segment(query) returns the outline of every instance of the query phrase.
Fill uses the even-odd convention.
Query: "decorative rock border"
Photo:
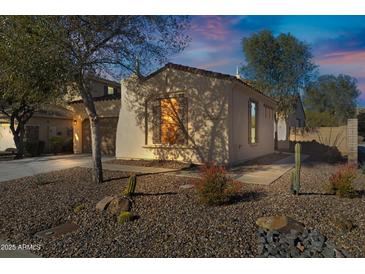
[[[347,253],[334,247],[334,245],[327,241],[327,238],[321,234],[318,230],[306,228],[304,225],[286,216],[273,216],[271,217],[267,217],[259,218],[257,222],[260,228],[257,230],[258,242],[258,257],[273,258],[341,258],[350,257]]]

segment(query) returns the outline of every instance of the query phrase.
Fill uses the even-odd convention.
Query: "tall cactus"
[[[137,182],[136,175],[133,175],[129,177],[128,182],[127,188],[124,190],[123,194],[126,196],[130,197],[135,193],[136,183]]]
[[[298,195],[300,190],[300,179],[301,161],[301,146],[298,142],[295,146],[295,170],[292,171],[291,177],[292,185],[291,189],[293,193],[294,194]]]

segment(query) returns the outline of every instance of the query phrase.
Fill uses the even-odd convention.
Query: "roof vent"
[[[240,79],[239,70],[238,66],[236,66],[236,78],[239,79]]]

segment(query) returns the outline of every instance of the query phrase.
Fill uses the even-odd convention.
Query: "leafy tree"
[[[184,32],[189,18],[180,16],[59,16],[53,18],[50,27],[63,35],[57,38],[56,42],[62,47],[62,51],[68,56],[71,64],[69,69],[72,76],[70,81],[74,83],[77,91],[82,99],[90,121],[92,146],[93,171],[93,180],[98,183],[103,181],[100,145],[101,139],[99,128],[99,117],[94,104],[91,92],[89,79],[90,75],[102,76],[105,72],[118,77],[124,74],[133,72],[140,76],[145,72],[149,71],[153,66],[166,62],[168,56],[177,53],[185,47],[188,40]]]
[[[312,62],[312,55],[309,46],[296,38],[290,34],[281,34],[275,37],[271,31],[265,30],[243,39],[242,43],[246,64],[240,69],[246,79],[250,80],[251,83],[266,94],[275,98],[278,103],[278,113],[287,120],[289,114],[293,111],[299,91],[304,88],[305,84],[309,81],[316,67]]]
[[[53,102],[62,95],[62,90],[64,86],[67,72],[66,59],[59,50],[56,43],[55,45],[52,39],[47,38],[56,35],[49,29],[46,18],[34,16],[2,16],[0,19],[1,28],[0,29],[0,113],[9,119],[10,123],[10,127],[17,150],[17,158],[22,158],[24,153],[24,143],[25,125],[33,115],[37,111],[46,104]]]
[[[331,75],[322,75],[315,81],[309,83],[305,89],[304,102],[306,109],[308,124],[313,127],[322,126],[336,126],[347,123],[347,119],[355,117],[356,111],[356,100],[360,93],[359,89],[357,87],[357,80],[348,75],[343,75],[341,74],[337,76]]]

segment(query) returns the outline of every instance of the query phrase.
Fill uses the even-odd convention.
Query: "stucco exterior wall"
[[[221,163],[234,163],[258,157],[274,152],[274,122],[273,115],[269,118],[265,117],[265,105],[275,108],[275,104],[268,98],[243,85],[230,80],[215,78],[174,69],[168,68],[138,85],[129,80],[122,82],[122,101],[117,131],[116,152],[116,158],[139,159],[170,159],[195,162],[200,163],[203,155],[205,161],[213,161]],[[166,95],[171,96],[183,93],[188,99],[188,129],[191,139],[187,145],[153,145],[152,124],[149,117],[150,109],[149,101]],[[252,145],[248,144],[248,101],[251,97],[259,103],[258,128],[259,143]],[[148,129],[146,134],[146,125]]]
[[[73,141],[74,154],[83,153],[83,149],[82,142],[83,138],[82,125],[85,119],[88,119],[88,117],[84,107],[83,103],[77,103],[72,105],[71,103],[70,108],[74,113],[73,120],[74,118],[73,127],[73,133],[74,131]],[[119,114],[121,103],[119,100],[105,100],[103,101],[96,101],[94,102],[96,109],[96,111],[100,118],[112,118],[119,117]]]
[[[231,154],[230,161],[231,163],[242,162],[246,160],[256,158],[274,152],[274,120],[275,104],[266,97],[253,91],[252,89],[239,84],[235,84],[232,93],[232,101],[230,105],[230,121],[231,119],[230,128],[230,148]],[[249,123],[248,105],[250,99],[256,101],[258,104],[258,113],[257,130],[258,142],[255,144],[250,144],[248,139]],[[272,108],[272,111],[267,111],[265,116],[265,106]]]
[[[45,152],[49,152],[51,147],[49,140],[51,136],[59,136],[65,139],[72,138],[72,119],[67,118],[55,117],[43,117],[35,116],[30,119],[25,126],[37,126],[39,129],[39,140],[45,142]],[[0,151],[11,147],[16,148],[13,140],[13,136],[7,123],[0,124]]]
[[[122,86],[122,103],[117,133],[116,158],[138,158],[153,159],[160,158],[186,161],[201,162],[202,157],[207,161],[229,162],[228,123],[228,102],[231,95],[231,81],[224,80],[172,69],[167,69],[142,83],[137,93],[126,81]],[[151,111],[151,101],[163,96],[173,96],[177,94],[184,94],[188,99],[188,130],[191,137],[187,145],[153,145],[152,125],[150,118],[146,118],[145,101],[147,98],[147,117]],[[146,119],[148,128],[146,137]]]
[[[13,140],[13,136],[9,127],[9,123],[1,123],[0,121],[0,151],[3,151],[8,148],[15,148],[15,145]]]

